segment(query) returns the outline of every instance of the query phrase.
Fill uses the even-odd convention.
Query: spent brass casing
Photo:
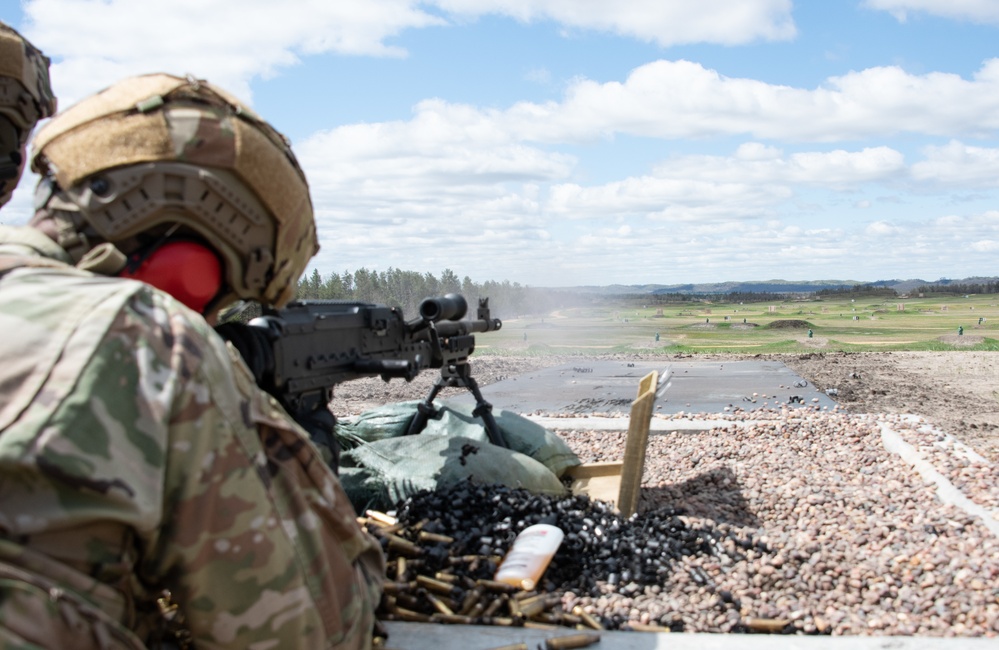
[[[452,624],[461,624],[470,625],[474,623],[475,619],[465,616],[454,614],[442,614],[438,613],[431,616],[430,619],[433,621]]]
[[[633,631],[640,632],[666,633],[670,633],[673,631],[668,627],[654,625],[635,623],[627,623],[628,627]]]
[[[483,592],[482,588],[476,587],[467,593],[461,605],[459,613],[464,614],[468,614],[480,602]]]
[[[396,567],[395,571],[396,575],[396,580],[401,582],[407,580],[408,565],[406,556],[398,556],[396,559]]]
[[[403,608],[397,607],[393,613],[398,619],[406,621],[417,622],[430,622],[431,618],[429,615]]]
[[[532,620],[527,620],[522,623],[523,627],[531,629],[550,630],[559,630],[564,628],[559,626],[540,622]]]
[[[417,584],[423,587],[429,591],[449,596],[457,592],[458,590],[454,585],[423,575],[417,575],[416,580]]]
[[[500,597],[497,597],[490,601],[483,612],[484,617],[493,617],[505,603],[507,599],[504,595]]]
[[[423,552],[421,548],[412,542],[394,534],[388,534],[384,536],[388,541],[388,548],[401,554],[413,557],[419,556]]]
[[[754,631],[773,633],[780,632],[788,625],[789,621],[782,619],[760,618],[750,618],[745,619],[745,625],[750,629]]]
[[[387,526],[383,528],[377,529],[375,530],[375,534],[380,536],[388,534],[395,534],[405,530],[405,526],[400,523],[391,526]]]
[[[435,610],[441,614],[448,615],[453,615],[454,613],[453,609],[443,602],[433,594],[428,591],[425,594],[425,598],[428,600]]]
[[[433,577],[434,579],[454,585],[459,581],[459,577],[456,575],[444,572],[436,572]]]
[[[521,591],[523,590],[518,586],[494,580],[484,579],[478,579],[476,582],[477,585],[481,586],[490,591],[510,594]]]
[[[560,602],[560,597],[548,594],[543,594],[524,600],[510,602],[517,602],[519,611],[524,617],[531,618],[553,607]]]
[[[594,617],[586,612],[581,606],[577,605],[572,610],[573,614],[580,617],[583,623],[589,627],[596,630],[602,630],[604,629],[601,623]]]
[[[394,595],[406,592],[413,588],[413,583],[407,582],[395,582],[383,581],[382,585],[384,593]]]
[[[585,633],[580,633],[546,639],[545,644],[546,650],[561,650],[585,647],[597,643],[600,639],[600,635],[596,633],[587,632]]]
[[[434,542],[448,544],[453,543],[454,539],[453,537],[421,530],[418,535],[419,541],[430,542]]]
[[[390,526],[398,524],[398,519],[382,512],[369,509],[365,511],[365,516],[375,522],[386,526]]]
[[[410,593],[400,593],[394,597],[397,605],[410,609],[415,610],[419,609],[421,605],[420,599]]]
[[[540,622],[553,624],[563,626],[575,626],[582,624],[582,619],[578,616],[571,614],[559,612],[541,612],[533,618]]]

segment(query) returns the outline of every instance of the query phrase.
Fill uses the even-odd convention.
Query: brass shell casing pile
[[[473,578],[472,575],[491,575],[502,559],[498,556],[470,555],[449,555],[448,548],[454,538],[422,529],[422,522],[404,529],[392,516],[369,510],[358,521],[381,541],[387,559],[383,598],[378,617],[384,620],[484,625],[558,630],[567,629],[604,630],[599,620],[577,607],[575,612],[563,611],[559,594],[523,590],[517,586],[484,577]],[[563,645],[583,640],[581,634],[549,639],[549,648],[574,648],[582,645]],[[591,644],[600,638],[586,637]]]

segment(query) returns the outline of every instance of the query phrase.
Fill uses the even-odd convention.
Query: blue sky
[[[544,286],[829,279],[864,281],[999,275],[999,2],[986,0],[703,0],[697,3],[659,0],[337,0],[170,0],[0,0],[0,19],[17,28],[53,59],[52,79],[62,107],[128,75],[159,71],[203,77],[237,94],[291,138],[310,180],[322,247],[312,266],[323,273],[394,268]],[[29,218],[34,177],[28,176],[2,214],[4,223],[22,223]]]

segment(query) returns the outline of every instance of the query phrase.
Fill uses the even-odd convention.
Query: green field
[[[888,300],[874,299],[809,300],[768,303],[686,303],[657,306],[639,303],[568,309],[540,315],[506,318],[500,331],[477,336],[477,349],[493,354],[537,354],[596,355],[614,353],[670,354],[725,353],[798,353],[824,351],[919,351],[978,350],[999,351],[999,295],[985,295],[902,298]]]

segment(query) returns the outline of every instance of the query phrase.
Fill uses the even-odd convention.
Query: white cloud
[[[656,176],[702,179],[723,182],[801,184],[838,189],[848,188],[865,183],[883,181],[905,175],[904,155],[888,147],[871,147],[856,151],[841,150],[802,152],[785,155],[777,149],[752,143],[740,145],[733,157],[695,155],[671,158],[656,165],[654,172]]]
[[[866,0],[866,6],[873,9],[888,11],[901,22],[906,22],[909,12],[921,13],[962,20],[993,24],[999,24],[999,5],[993,0]]]
[[[999,252],[999,240],[981,240],[973,242],[970,246],[970,249],[975,252],[982,253],[992,253]]]
[[[952,139],[947,145],[926,147],[923,152],[927,160],[916,163],[912,166],[912,176],[917,181],[940,187],[987,188],[999,188],[999,149],[970,146]]]
[[[249,82],[255,78],[266,78],[299,61],[300,56],[331,52],[350,55],[403,56],[406,52],[385,44],[386,39],[404,30],[444,24],[444,20],[421,9],[414,0],[295,0],[293,11],[287,3],[257,0],[32,0],[23,7],[29,23],[24,31],[32,41],[56,61],[52,67],[52,77],[64,106],[126,76],[157,71],[193,75],[208,79],[250,102]]]
[[[735,45],[761,40],[789,40],[797,34],[791,15],[792,0],[702,0],[698,2],[665,2],[661,0],[618,0],[614,2],[603,0],[433,0],[434,4],[449,12],[474,16],[489,13],[511,16],[524,22],[550,20],[569,28],[605,31],[656,43],[664,47],[701,42]]]
[[[740,145],[735,153],[735,158],[748,161],[773,160],[777,159],[782,155],[782,151],[778,147],[767,146],[760,143],[752,142],[748,142]]]
[[[571,84],[562,103],[516,103],[504,115],[526,138],[542,141],[583,141],[616,133],[672,139],[741,134],[759,138],[827,142],[868,137],[885,137],[906,132],[950,136],[957,133],[986,134],[999,129],[999,59],[991,59],[969,80],[947,73],[910,74],[897,67],[877,67],[829,78],[824,86],[812,90],[772,84],[752,79],[726,77],[695,62],[658,60],[635,68],[624,82],[601,83],[584,79]]]
[[[912,74],[899,67],[874,67],[827,78],[805,88],[725,75],[695,62],[662,60],[640,65],[619,81],[572,80],[559,101],[514,103],[499,109],[432,99],[416,103],[408,120],[342,125],[295,142],[313,191],[323,248],[314,265],[321,270],[392,267],[436,271],[449,267],[476,280],[507,279],[541,285],[624,282],[708,281],[773,277],[873,279],[918,275],[918,268],[958,278],[992,268],[999,235],[999,213],[934,215],[941,209],[910,201],[907,188],[946,195],[954,190],[995,188],[999,182],[999,149],[965,144],[984,135],[992,145],[999,126],[999,59],[991,59],[970,77],[941,72]],[[493,13],[532,23],[553,22],[570,38],[584,30],[609,32],[666,46],[681,42],[742,43],[793,38],[790,0],[719,0],[696,2],[564,0],[299,0],[294,6],[260,0],[28,0],[26,34],[56,60],[53,73],[63,106],[124,76],[157,69],[203,76],[248,100],[252,80],[280,74],[314,54],[402,57],[392,39],[405,31],[435,26],[457,30],[460,22]],[[637,148],[648,140],[749,139],[726,155],[678,155],[587,182],[601,163],[588,166],[586,142],[616,157],[615,138]],[[869,0],[874,9],[932,13],[990,22],[992,3]],[[29,177],[2,214],[7,224],[28,218],[31,195]],[[936,142],[907,167],[908,145],[928,141],[909,134],[930,136]],[[525,74],[538,83],[550,83],[545,67]],[[697,151],[697,142],[683,142],[683,151]]]
[[[865,234],[872,236],[877,236],[896,235],[902,232],[903,229],[893,224],[883,221],[877,221],[869,224],[865,229]]]
[[[457,198],[463,200],[472,195],[493,197],[506,183],[533,183],[564,179],[571,171],[576,158],[562,153],[552,153],[514,141],[493,121],[474,111],[449,110],[442,113],[435,110],[420,110],[412,121],[349,125],[313,135],[295,147],[316,195],[322,199],[336,201],[339,194],[366,194],[391,204],[407,195],[418,200]]]
[[[662,283],[761,279],[772,277],[787,279],[837,279],[867,281],[895,278],[919,278],[932,268],[935,276],[921,279],[933,280],[941,275],[959,277],[986,273],[999,241],[999,213],[957,216],[941,221],[931,219],[902,224],[879,221],[854,226],[804,227],[777,220],[740,222],[721,229],[712,224],[688,223],[653,224],[632,230],[626,237],[611,229],[598,229],[572,242],[573,257],[557,262],[574,265],[572,273],[584,273],[594,265],[607,277],[629,278],[628,283],[652,281]],[[563,284],[574,284],[571,273],[565,273]]]
[[[828,201],[813,208],[790,205],[802,188],[852,190],[871,184],[903,185],[911,179],[923,185],[923,176],[911,173],[901,152],[885,146],[792,152],[757,142],[742,143],[730,156],[678,156],[658,163],[650,173],[588,186],[571,180],[577,159],[523,144],[508,111],[482,110],[435,100],[420,103],[411,121],[344,126],[309,139],[299,149],[320,202],[331,208],[320,214],[325,259],[318,263],[353,268],[372,264],[405,266],[404,259],[421,259],[421,268],[451,268],[477,278],[495,276],[542,286],[628,282],[710,281],[768,277],[835,278],[864,280],[919,276],[926,267],[940,274],[964,277],[961,270],[989,268],[988,242],[999,241],[999,221],[994,214],[898,220],[867,203],[868,220],[839,223],[842,214]],[[955,144],[925,150],[927,158],[915,166],[947,159],[988,160],[990,150]],[[962,251],[957,261],[939,246]],[[857,201],[842,202],[853,214]],[[529,269],[544,268],[543,278]],[[446,232],[446,250],[439,244]]]
[[[795,36],[790,0],[715,0],[693,4],[665,3],[654,0],[622,0],[615,2],[568,0],[525,1],[487,0],[335,0],[296,0],[293,5],[263,0],[28,0],[24,5],[27,22],[23,32],[55,61],[51,73],[64,107],[129,75],[160,71],[209,79],[250,103],[250,81],[270,77],[306,56],[324,53],[370,56],[407,56],[405,50],[386,42],[404,30],[449,25],[451,18],[498,14],[526,21],[548,19],[572,28],[612,32],[665,45],[698,42],[737,44],[760,40],[783,40]]]
[[[692,220],[719,220],[762,216],[770,206],[789,197],[791,193],[788,188],[770,185],[709,182],[685,179],[653,177],[634,177],[593,187],[585,187],[575,184],[552,185],[545,209],[549,213],[563,215],[568,218],[604,218],[616,214],[644,215],[653,218],[677,221]]]
[[[373,56],[404,56],[406,52],[386,43],[404,30],[446,25],[454,15],[498,13],[526,20],[553,20],[567,25],[670,40],[674,31],[697,41],[725,42],[780,35],[788,26],[791,3],[787,0],[718,0],[695,3],[673,3],[651,0],[611,3],[583,0],[439,0],[425,5],[414,0],[299,0],[291,12],[285,4],[262,0],[190,0],[133,2],[126,0],[32,0],[25,5],[27,35],[56,61],[51,72],[63,107],[127,75],[159,70],[207,78],[249,102],[251,80],[270,77],[299,62],[301,57],[324,53]],[[992,134],[999,126],[999,59],[991,59],[970,79],[939,71],[916,76],[896,67],[876,67],[831,78],[817,88],[799,88],[722,75],[695,62],[659,60],[636,67],[625,80],[602,83],[584,78],[571,82],[561,102],[519,102],[500,112],[484,111],[474,120],[494,121],[514,139],[542,142],[585,142],[618,134],[671,139],[738,134],[754,138],[828,142],[909,132],[944,136]],[[417,111],[439,114],[443,120],[479,109],[438,102],[417,106]],[[219,29],[238,18],[238,28]],[[445,16],[428,12],[432,4]]]
[[[295,147],[310,181],[322,246],[316,265],[323,268],[369,268],[375,259],[382,270],[390,265],[410,269],[417,258],[420,270],[451,268],[476,277],[509,277],[509,265],[529,268],[539,248],[549,246],[552,238],[541,216],[539,184],[567,178],[576,160],[562,153],[551,153],[515,142],[494,123],[475,111],[451,110],[445,113],[424,109],[410,121],[351,125],[316,134]]]

